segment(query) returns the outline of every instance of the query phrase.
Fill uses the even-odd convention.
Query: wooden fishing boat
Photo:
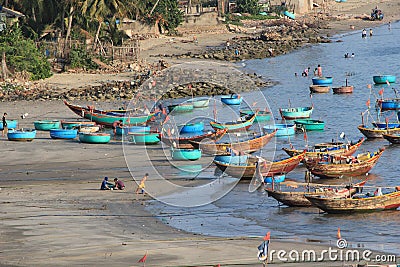
[[[364,175],[370,171],[374,167],[381,156],[385,148],[381,148],[379,151],[374,153],[372,156],[370,152],[360,154],[356,157],[338,156],[332,155],[328,155],[317,161],[313,160],[307,161],[305,163],[306,167],[312,174],[321,178],[329,178],[352,177]]]
[[[155,113],[143,114],[136,114],[131,111],[124,112],[124,110],[120,110],[121,112],[110,111],[106,111],[92,108],[93,107],[85,107],[71,104],[64,100],[64,104],[72,110],[77,115],[87,119],[101,125],[110,126],[116,121],[122,120],[122,123],[126,125],[142,125],[152,119]]]
[[[79,141],[83,143],[98,144],[102,144],[109,143],[111,139],[111,135],[107,133],[87,133],[79,132]]]
[[[395,144],[400,144],[400,134],[382,134],[384,139],[388,140],[390,143]]]
[[[195,106],[191,103],[182,103],[178,104],[168,105],[169,114],[170,113],[182,113],[189,112],[193,111],[194,107]]]
[[[9,129],[16,129],[18,126],[18,121],[16,120],[6,120],[8,130]],[[3,124],[4,123],[0,122],[0,130],[3,130],[4,129]]]
[[[78,131],[77,129],[51,129],[50,132],[50,137],[54,139],[73,139],[77,137]]]
[[[330,185],[316,184],[294,183],[288,183],[287,185],[290,187],[294,187],[296,188],[303,185],[310,191],[285,191],[277,190],[270,188],[264,188],[267,192],[269,197],[273,197],[275,199],[279,202],[290,207],[308,207],[312,206],[311,202],[304,195],[315,196],[324,196],[334,198],[344,198],[349,197],[355,194],[359,191],[361,191],[360,188],[365,185],[366,181],[362,181],[362,182],[354,184],[346,185]],[[311,189],[315,189],[312,192]]]
[[[9,132],[8,130],[7,136],[8,140],[13,141],[27,141],[29,142],[33,140],[36,136],[36,130],[34,129],[20,129],[16,130],[12,129]]]
[[[201,150],[197,149],[180,149],[172,148],[171,151],[171,156],[173,160],[188,160],[192,161],[196,160],[200,159],[202,154]]]
[[[135,144],[144,145],[142,144],[149,145],[154,145],[159,143],[160,141],[160,133],[156,132],[133,132],[129,132],[128,135],[129,141]]]
[[[326,212],[335,214],[344,213],[364,212],[377,211],[396,209],[400,206],[400,191],[396,191],[380,195],[381,196],[371,196],[370,194],[353,196],[352,198],[333,198],[320,196],[304,195],[313,205]]]
[[[204,129],[204,123],[202,122],[197,122],[193,123],[189,123],[181,126],[180,129],[180,133],[189,133],[202,132]]]
[[[294,135],[295,133],[296,128],[295,124],[274,124],[272,125],[266,125],[263,127],[263,131],[266,133],[270,133],[276,130],[276,137],[287,136]]]
[[[285,119],[289,120],[303,118],[308,118],[311,116],[313,109],[312,105],[311,107],[305,107],[285,108],[280,108],[279,111],[281,115],[282,118]]]
[[[221,155],[215,155],[214,160],[217,160],[215,161],[231,164],[244,164],[247,162],[249,155],[247,154],[241,155],[223,154]]]
[[[355,152],[361,145],[365,140],[365,138],[361,138],[360,140],[353,144],[352,143],[348,144],[341,142],[331,142],[315,144],[315,145],[305,150],[300,150],[292,148],[291,149],[287,148],[281,148],[290,156],[298,155],[306,151],[305,159],[312,159],[320,157],[325,154],[333,155],[352,156]]]
[[[124,125],[121,127],[122,126],[117,126],[116,129],[116,135],[126,135],[130,132],[148,132],[152,129],[151,128],[150,126],[146,126]]]
[[[67,121],[61,120],[61,128],[65,129],[69,129],[78,128],[82,126],[93,126],[97,123],[93,122],[87,121]]]
[[[295,120],[294,122],[296,126],[296,129],[303,129],[307,131],[320,131],[324,129],[325,123],[324,121],[311,119],[302,119],[298,120]]]
[[[381,111],[396,110],[400,109],[400,99],[398,98],[389,98],[387,99],[377,99],[376,101],[376,105]]]
[[[364,125],[360,125],[357,127],[361,133],[365,136],[370,139],[377,138],[383,138],[383,134],[396,134],[400,133],[400,128],[371,128],[367,127]]]
[[[34,121],[34,126],[36,130],[48,131],[52,129],[59,129],[60,127],[60,121],[58,120],[41,120],[37,121]]]
[[[263,177],[271,177],[276,175],[288,173],[293,170],[299,165],[300,161],[304,158],[305,153],[288,158],[277,161],[271,161],[263,160],[260,167],[260,171]],[[242,164],[230,164],[213,160],[217,167],[225,173],[233,177],[245,179],[251,179],[255,174],[259,158],[253,157],[255,158],[248,158],[247,162]]]
[[[330,90],[330,86],[326,85],[310,85],[310,92],[313,93],[328,93]]]
[[[295,14],[288,11],[284,11],[283,14],[289,18],[294,20],[295,18]]]
[[[332,89],[334,94],[346,94],[353,93],[354,86],[341,86],[339,87],[333,87]]]
[[[227,105],[240,105],[243,99],[240,95],[234,94],[233,94],[229,96],[221,96],[221,102],[222,102]]]
[[[256,113],[242,117],[237,121],[230,122],[224,123],[220,123],[213,121],[210,122],[211,127],[215,129],[215,130],[222,129],[228,129],[228,132],[243,131],[249,129],[252,125],[258,113],[258,111],[256,111]]]
[[[204,139],[217,141],[221,139],[226,133],[228,129],[221,129],[214,132],[208,132],[204,134],[191,136],[184,136],[174,137],[163,134],[161,134],[161,141],[167,145],[172,147],[183,148],[194,148],[190,141],[199,142],[200,142]],[[162,131],[165,131],[164,127]]]
[[[270,111],[266,110],[259,110],[254,121],[255,122],[260,122],[269,121],[271,118],[272,114]],[[240,110],[239,111],[241,116],[251,115],[255,113],[256,112],[250,109],[242,109]]]
[[[251,153],[259,150],[267,144],[275,135],[276,131],[269,134],[260,134],[255,136],[251,136],[247,139],[241,141],[228,143],[216,143],[212,141],[201,142],[189,141],[195,148],[200,149],[206,154],[217,155],[222,155],[242,152],[247,153]]]
[[[377,76],[373,76],[373,81],[375,84],[379,84],[394,83],[396,82],[396,76],[392,75],[375,75]]]
[[[198,98],[194,98],[190,100],[187,101],[190,103],[192,103],[194,108],[204,108],[209,106],[210,97],[199,97]]]
[[[331,77],[313,77],[312,80],[313,85],[328,85],[332,84],[333,80],[333,78]]]

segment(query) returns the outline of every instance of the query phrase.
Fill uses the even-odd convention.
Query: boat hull
[[[59,129],[60,127],[60,121],[56,120],[39,120],[41,121],[36,121],[34,122],[34,126],[36,130],[49,131],[52,129]]]
[[[210,99],[208,98],[195,98],[190,102],[192,103],[194,108],[204,108],[209,106],[209,103]]]
[[[330,86],[326,85],[311,85],[310,88],[310,92],[313,93],[326,93],[330,92]]]
[[[307,131],[320,131],[324,130],[325,122],[318,120],[306,119],[302,119],[304,120],[295,120],[294,122],[296,126],[296,129],[303,129]]]
[[[141,145],[145,144],[146,145],[154,145],[159,143],[160,142],[159,133],[155,133],[149,132],[141,133],[137,132],[139,133],[130,133],[128,134],[129,140],[131,143]]]
[[[267,125],[263,127],[263,131],[266,132],[271,132],[275,130],[276,130],[276,132],[275,136],[277,137],[286,136],[290,136],[295,134],[295,128],[296,130],[295,124],[275,124],[273,125]]]
[[[222,130],[218,130],[215,132],[210,132],[200,135],[188,136],[184,136],[176,138],[172,137],[164,136],[166,135],[162,134],[161,137],[162,142],[169,146],[181,148],[194,148],[194,146],[189,141],[200,142],[205,139],[210,139],[216,141],[220,140],[226,133],[228,129],[224,129]],[[163,127],[163,131],[165,130]]]
[[[269,121],[271,119],[272,113],[269,111],[258,111],[258,112],[254,121],[255,122],[260,122]],[[243,116],[250,115],[256,113],[252,110],[248,109],[244,109],[239,111],[241,116]]]
[[[133,126],[125,125],[121,127],[119,126],[116,127],[116,135],[126,135],[130,132],[146,132],[150,131],[150,127],[148,126]]]
[[[391,143],[394,144],[400,144],[400,135],[398,134],[383,134],[383,138],[387,140]]]
[[[360,125],[357,127],[361,133],[369,139],[379,138],[383,138],[383,134],[399,134],[400,132],[400,128],[388,128],[390,129],[382,128],[384,129],[378,128],[370,128],[364,126],[364,125]]]
[[[10,129],[16,129],[18,126],[18,121],[16,120],[6,120],[7,124],[7,128]],[[4,123],[0,122],[0,130],[3,130],[4,129],[3,124]]]
[[[194,161],[200,159],[202,155],[201,150],[195,149],[172,149],[171,152],[171,156],[173,160],[185,160]]]
[[[84,126],[93,126],[97,123],[93,122],[87,121],[61,121],[61,127],[64,129],[69,129],[78,128]]]
[[[235,95],[233,96],[222,96],[221,98],[221,102],[227,105],[240,105],[242,102],[243,98],[239,96]]]
[[[203,122],[200,122],[196,123],[191,123],[183,125],[180,130],[180,133],[189,133],[202,132],[204,129],[204,124]]]
[[[283,108],[279,109],[280,114],[283,119],[289,120],[305,118],[309,118],[311,116],[313,109],[313,107],[298,107],[296,108]]]
[[[376,84],[386,84],[387,82],[391,83],[395,83],[396,81],[396,76],[392,75],[375,75],[377,76],[373,76],[373,82]]]
[[[353,93],[354,86],[342,86],[340,87],[336,87],[332,88],[334,94],[348,94]]]
[[[77,137],[78,131],[77,129],[51,129],[50,132],[50,137],[54,139],[73,139]]]
[[[111,135],[110,134],[102,133],[79,133],[79,138],[80,142],[84,143],[97,144],[102,144],[109,143],[111,139]]]
[[[400,109],[400,99],[379,99],[376,101],[376,105],[380,108],[381,111],[393,110],[397,110]]]
[[[333,81],[333,78],[331,77],[313,77],[312,80],[313,85],[331,85]]]
[[[256,113],[252,115],[245,121],[242,122],[220,123],[212,121],[210,123],[211,127],[215,129],[215,130],[222,129],[227,129],[228,132],[243,131],[244,131],[250,128],[254,122],[255,118],[258,113],[257,111]]]
[[[12,141],[16,141],[29,142],[33,140],[36,136],[36,130],[32,129],[26,129],[22,130],[12,130],[7,133],[7,136],[8,140]]]
[[[169,112],[172,113],[182,113],[189,112],[193,111],[194,107],[193,104],[179,104],[175,105],[169,105],[168,108]]]

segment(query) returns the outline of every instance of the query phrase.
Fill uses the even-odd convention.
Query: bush
[[[91,57],[87,52],[85,48],[79,46],[75,48],[71,49],[69,57],[70,62],[69,62],[71,67],[74,68],[93,69],[97,69],[99,65],[92,61]]]

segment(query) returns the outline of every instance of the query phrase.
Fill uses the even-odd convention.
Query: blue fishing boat
[[[13,129],[17,128],[18,124],[18,121],[16,120],[6,120],[7,124],[7,128],[9,129]],[[0,130],[3,130],[4,129],[3,125],[4,124],[0,122]]]
[[[333,80],[333,77],[313,77],[312,80],[313,85],[328,85],[332,84]]]
[[[284,174],[280,174],[282,175],[277,175],[270,177],[264,177],[264,182],[269,184],[276,183],[280,183],[285,181],[286,175]]]
[[[298,120],[295,120],[294,122],[296,126],[296,129],[303,129],[307,131],[320,131],[324,129],[325,123],[324,121],[311,119],[302,119]]]
[[[50,132],[50,137],[54,139],[73,139],[77,137],[78,131],[77,129],[51,129]]]
[[[182,103],[180,104],[176,104],[168,105],[168,109],[171,114],[171,112],[178,113],[182,113],[189,112],[193,111],[194,107],[192,103]]]
[[[398,122],[387,122],[389,123],[383,122],[372,122],[372,125],[377,128],[381,129],[385,129],[398,128],[400,127],[400,123]]]
[[[79,138],[80,142],[85,143],[98,144],[102,144],[109,143],[111,139],[111,135],[107,133],[84,133],[80,132],[79,134]]]
[[[284,11],[283,14],[289,18],[294,20],[295,18],[295,14],[288,11]]]
[[[197,160],[202,157],[200,156],[202,155],[201,150],[197,149],[180,149],[172,148],[171,151],[171,156],[173,160],[188,160],[192,161]]]
[[[198,133],[203,131],[204,129],[204,123],[202,122],[197,122],[195,123],[189,123],[181,126],[180,133]]]
[[[215,161],[222,162],[228,164],[243,164],[247,163],[248,157],[248,155],[216,155],[214,159]]]
[[[400,109],[400,99],[398,98],[393,98],[389,99],[377,99],[376,102],[376,106],[382,111],[392,110],[396,110]]]
[[[313,107],[311,106],[309,107],[305,107],[285,108],[280,108],[279,111],[283,119],[291,120],[293,119],[308,118],[311,116],[313,109]]]
[[[240,95],[236,94],[233,94],[229,96],[221,96],[221,102],[222,102],[227,105],[239,105],[241,104],[243,99]]]
[[[8,140],[13,141],[27,141],[29,142],[33,140],[36,136],[36,130],[34,129],[21,129],[17,130],[11,129],[7,134]]]
[[[259,110],[254,121],[255,122],[260,122],[269,121],[271,118],[272,114],[270,111],[266,110]],[[240,116],[244,116],[253,114],[256,112],[251,109],[241,109],[240,111],[239,109],[240,115]]]
[[[60,121],[58,120],[41,120],[37,121],[34,121],[34,126],[36,130],[48,131],[52,129],[56,129],[60,128]]]
[[[126,125],[121,126],[117,126],[116,129],[116,135],[126,135],[130,132],[149,132],[150,130],[150,126],[138,126]]]
[[[150,145],[154,145],[159,143],[160,141],[160,133],[156,132],[144,132],[142,133],[138,132],[134,132],[132,133],[128,133],[129,141],[135,144],[138,144],[143,145],[141,144]]]
[[[394,83],[396,82],[396,76],[392,75],[375,75],[377,76],[373,76],[373,81],[375,84],[379,84]]]
[[[295,124],[274,124],[272,125],[267,125],[263,127],[263,131],[267,133],[273,132],[273,131],[277,130],[275,135],[276,137],[283,136],[287,136],[294,135],[295,133],[295,128],[296,130]]]
[[[208,97],[197,97],[199,98],[194,98],[190,100],[187,101],[190,103],[192,103],[194,108],[201,108],[208,107],[209,105],[210,98]]]

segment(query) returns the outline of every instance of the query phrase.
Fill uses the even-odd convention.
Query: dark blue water
[[[341,132],[345,132],[347,140],[357,140],[362,136],[357,127],[361,122],[360,113],[366,110],[366,102],[370,97],[370,90],[366,85],[373,84],[372,75],[391,74],[400,77],[400,23],[393,23],[391,30],[386,26],[374,29],[374,37],[362,39],[360,31],[333,38],[333,43],[306,47],[290,54],[268,59],[247,61],[237,64],[246,72],[258,74],[270,79],[280,81],[276,86],[262,90],[276,118],[279,118],[278,108],[289,106],[289,100],[292,106],[305,106],[313,103],[315,108],[312,117],[326,121],[326,129],[322,132],[308,132],[308,143],[316,143],[337,139]],[[241,182],[227,195],[214,203],[202,207],[183,209],[163,205],[158,202],[151,203],[149,209],[166,223],[174,227],[201,234],[223,236],[263,236],[268,230],[275,239],[284,239],[292,241],[317,240],[326,243],[336,240],[337,227],[341,228],[342,236],[353,246],[362,246],[396,253],[400,253],[400,234],[398,227],[400,220],[400,211],[394,211],[347,215],[333,215],[321,214],[315,208],[295,208],[279,207],[274,199],[267,197],[262,189],[249,194],[248,183]],[[385,140],[365,141],[360,151],[375,151],[384,146],[386,150],[378,163],[369,176],[368,185],[393,186],[400,184],[398,159],[400,155],[400,146],[391,145]],[[316,94],[310,99],[309,90],[312,75],[308,77],[301,77],[301,72],[307,67],[315,68],[319,63],[322,67],[324,76],[334,76],[333,86],[343,86],[347,77],[349,85],[354,85],[354,93],[348,95]],[[283,155],[280,148],[288,146],[290,141],[295,147],[304,147],[305,143],[303,133],[289,139],[285,138],[276,139],[276,150],[277,156]],[[384,97],[394,97],[392,87],[399,89],[397,84],[389,86],[372,86],[372,94],[377,96],[379,89],[384,88]],[[302,181],[305,169],[301,167],[288,175],[290,179]],[[355,53],[355,58],[345,59],[344,53]],[[243,95],[251,99],[252,93]],[[371,105],[373,106],[375,98],[371,97]]]

